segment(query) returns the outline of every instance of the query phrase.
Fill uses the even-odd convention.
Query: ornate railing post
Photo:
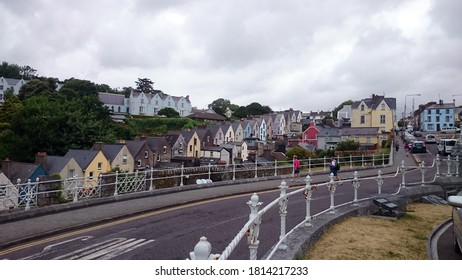
[[[311,207],[312,189],[311,183],[312,179],[310,175],[307,175],[305,180],[306,184],[304,194],[306,202],[306,211],[305,222],[305,226],[312,226],[311,221],[312,220],[311,216],[310,207]]]
[[[363,153],[361,156],[362,167],[364,167],[365,166],[364,155]]]
[[[248,243],[250,254],[250,260],[257,260],[257,251],[259,243],[258,237],[259,235],[259,230],[261,219],[257,218],[258,214],[259,208],[262,204],[259,200],[259,196],[255,193],[251,196],[251,200],[247,202],[250,208],[251,212],[249,215],[249,220],[254,220],[247,233],[248,237]]]
[[[449,177],[451,176],[451,158],[449,154],[447,157],[447,172],[446,176]]]
[[[427,166],[426,166],[424,161],[422,161],[419,166],[421,173],[421,177],[422,175],[421,180],[422,178],[421,185],[424,186],[425,184],[425,173],[427,170]]]
[[[259,177],[258,176],[258,165],[256,156],[258,155],[255,155],[255,178]]]
[[[372,157],[372,166],[375,167],[375,154],[373,154]]]
[[[184,184],[183,180],[184,174],[184,164],[182,164],[181,167],[181,171],[180,182],[180,186],[183,186]],[[209,175],[209,180],[210,178],[210,173]]]
[[[275,160],[275,165],[274,176],[277,176],[277,160]]]
[[[382,187],[384,182],[384,179],[382,175],[382,171],[380,170],[378,170],[378,175],[376,179],[375,179],[377,183],[378,187],[378,194],[381,194]]]
[[[211,180],[211,165],[209,162],[208,169],[208,179]]]
[[[336,189],[336,184],[334,180],[334,174],[332,173],[330,173],[329,177],[328,190],[330,193],[330,214],[334,214],[335,212],[334,198]]]
[[[25,193],[26,203],[25,210],[30,210],[31,195],[31,181],[32,180],[28,179],[26,185],[26,195]]]
[[[358,201],[358,189],[360,185],[360,181],[358,177],[358,171],[355,171],[354,174],[353,182],[352,182],[354,189],[354,202],[353,206],[359,206]]]
[[[382,151],[382,166],[385,167],[385,155]]]
[[[286,193],[287,187],[288,189],[286,182],[282,181],[280,187],[279,185],[280,191],[279,209],[280,219],[280,236],[279,238],[280,242],[279,249],[285,250],[287,249],[287,245],[285,241],[286,229],[286,222],[287,210],[288,198]]]
[[[78,201],[78,197],[79,191],[78,183],[76,175],[74,175],[72,179],[71,179],[73,183],[72,184],[73,201],[73,202],[77,202]]]
[[[350,153],[350,169],[354,168],[353,167],[353,157]]]
[[[325,155],[323,159],[324,161],[323,166],[323,170],[326,171],[326,164],[327,164],[326,160],[326,156]]]
[[[311,173],[311,157],[309,157],[308,160],[308,172]]]
[[[150,173],[150,185],[149,189],[151,192],[154,188],[153,181],[153,169],[151,166]]]
[[[190,259],[186,259],[189,260],[216,260],[221,255],[217,254],[210,254],[211,252],[211,244],[208,242],[206,237],[202,236],[199,242],[195,245],[194,250],[193,252],[190,252]]]
[[[457,154],[456,158],[455,167],[456,173],[456,177],[459,177],[459,163],[460,165],[459,161],[459,157]]]
[[[233,180],[237,179],[236,178],[236,165],[234,161],[233,163]]]
[[[118,171],[116,171],[115,173],[115,177],[114,192],[114,196],[117,196],[118,194]]]
[[[405,185],[405,174],[406,168],[404,160],[402,160],[401,165],[400,164],[399,169],[402,175],[402,180],[401,187],[403,188],[407,187]]]
[[[436,159],[436,177],[439,177],[440,175],[440,170],[441,160],[439,154],[437,154]]]

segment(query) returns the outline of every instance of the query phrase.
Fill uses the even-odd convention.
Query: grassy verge
[[[336,225],[327,230],[321,238],[305,255],[305,259],[320,260],[423,260],[427,259],[426,250],[426,244],[428,236],[435,227],[451,217],[451,207],[446,205],[437,205],[418,203],[414,203],[407,206],[407,214],[403,217],[397,220],[392,220],[369,217],[351,217]]]

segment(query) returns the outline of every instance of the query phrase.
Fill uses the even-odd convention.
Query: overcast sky
[[[459,106],[462,102],[462,0],[375,1],[371,0],[321,0],[317,1],[295,0],[202,0],[153,0],[62,1],[54,0],[0,0],[0,60],[11,64],[28,65],[38,70],[37,74],[62,80],[73,77],[111,86],[113,88],[134,87],[138,78],[150,78],[154,83],[154,88],[175,96],[189,96],[193,106],[204,108],[217,98],[225,98],[238,105],[244,106],[254,102],[269,106],[274,110],[296,109],[304,111],[331,110],[347,99],[357,100],[379,94],[397,98],[398,111],[402,111],[406,102],[408,112],[419,104],[442,99],[449,104],[454,98]]]

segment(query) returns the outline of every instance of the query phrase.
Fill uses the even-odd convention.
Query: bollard
[[[114,192],[114,196],[117,196],[118,194],[118,171],[116,171],[115,173],[115,177]]]
[[[400,164],[399,169],[402,175],[402,180],[401,187],[403,188],[407,187],[405,185],[405,174],[406,168],[404,160],[401,162],[401,166]]]
[[[426,166],[424,161],[422,161],[419,166],[421,173],[422,178],[421,185],[422,186],[426,185],[425,184],[425,176],[424,176],[427,169],[427,166]]]

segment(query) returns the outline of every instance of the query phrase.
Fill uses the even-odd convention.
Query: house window
[[[163,146],[163,153],[166,154],[167,152],[167,146]]]
[[[141,160],[137,160],[137,166],[140,167],[141,167]]]
[[[89,172],[89,179],[93,179],[94,173],[95,172]]]
[[[6,195],[6,187],[8,186],[4,185],[1,185],[0,188],[0,197],[5,197]]]
[[[361,124],[365,124],[365,116],[361,116],[360,118],[360,122]]]
[[[147,152],[149,151],[145,151],[144,154],[144,158],[148,158],[149,153]]]
[[[436,116],[436,122],[440,122],[440,116]]]
[[[161,157],[159,153],[157,156],[157,161],[160,161],[161,159]]]
[[[450,116],[445,116],[445,122],[449,122],[450,120]]]
[[[446,114],[450,114],[450,110],[448,109],[446,109]]]
[[[144,103],[144,99],[141,99],[141,103],[143,104]]]
[[[101,170],[102,168],[102,163],[100,162],[99,161],[97,166],[98,170]]]
[[[431,122],[431,116],[427,116],[427,122]]]
[[[128,155],[123,155],[123,159],[122,162],[123,164],[127,164],[128,159],[127,156]]]
[[[365,107],[362,103],[361,107],[361,111],[364,111],[365,109]]]
[[[383,102],[381,105],[381,110],[385,110],[385,104]]]
[[[68,173],[68,178],[73,178],[75,175],[75,170],[74,169],[70,169]]]
[[[366,143],[369,144],[371,143],[371,137],[367,137],[366,139]]]
[[[386,115],[380,115],[380,122],[381,124],[385,124],[386,122]]]
[[[189,147],[189,151],[192,152],[192,147],[194,146],[190,145]]]

